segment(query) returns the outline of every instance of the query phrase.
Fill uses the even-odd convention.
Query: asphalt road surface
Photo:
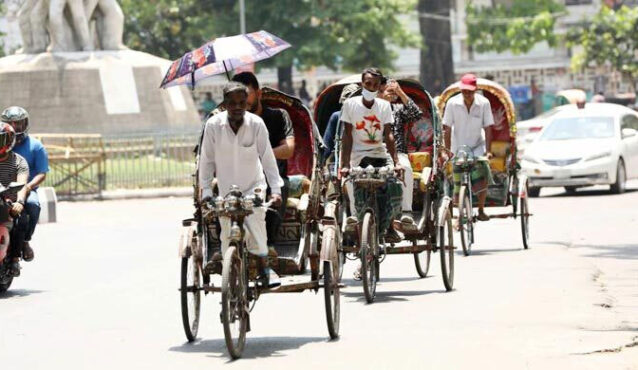
[[[365,304],[361,284],[350,279],[355,263],[346,263],[342,304],[340,340],[328,341],[322,294],[310,293],[262,296],[253,312],[243,360],[230,361],[225,348],[219,316],[220,294],[208,295],[203,302],[199,341],[187,344],[181,326],[178,290],[179,266],[177,247],[181,219],[191,215],[191,200],[184,198],[98,202],[59,203],[58,223],[39,226],[34,242],[36,260],[23,264],[22,275],[7,294],[0,296],[0,369],[214,369],[218,368],[257,369],[291,368],[307,369],[638,369],[638,183],[632,183],[626,195],[608,195],[603,188],[580,192],[572,197],[558,191],[544,191],[542,197],[531,200],[531,249],[523,251],[518,220],[495,220],[478,224],[473,256],[456,256],[454,291],[445,293],[441,278],[438,255],[434,255],[430,278],[418,279],[411,256],[389,256],[381,266],[381,276],[376,303]]]

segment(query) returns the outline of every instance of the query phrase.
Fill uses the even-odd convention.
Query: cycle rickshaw
[[[377,229],[373,205],[359,222],[356,234],[348,236],[345,232],[347,228],[345,221],[350,212],[346,193],[343,189],[338,166],[341,150],[341,141],[340,134],[336,135],[334,155],[332,157],[332,165],[328,165],[333,185],[333,192],[328,198],[334,200],[337,223],[339,227],[334,230],[339,236],[335,239],[340,240],[340,261],[345,263],[346,255],[353,255],[362,261],[361,273],[366,300],[370,303],[374,300],[380,265],[387,255],[396,254],[413,254],[417,272],[420,277],[426,277],[429,270],[431,252],[440,252],[442,276],[445,288],[449,291],[453,289],[454,267],[454,255],[451,199],[446,193],[446,178],[444,174],[445,162],[442,155],[444,150],[441,124],[431,96],[418,82],[411,80],[399,80],[400,87],[411,97],[423,112],[422,119],[406,127],[406,138],[410,160],[414,174],[414,194],[413,209],[418,228],[410,232],[403,233],[403,241],[397,244],[387,243]],[[329,118],[332,113],[341,109],[339,98],[344,87],[352,83],[361,83],[360,75],[346,78],[326,88],[320,95],[315,105],[315,117],[321,129],[325,130]],[[390,169],[368,167],[364,169],[353,169],[349,180],[372,188],[379,186],[392,175]],[[341,133],[341,127],[337,127],[336,133]]]
[[[491,127],[492,137],[492,150],[493,157],[489,161],[489,166],[492,174],[493,184],[489,185],[485,207],[512,207],[512,212],[497,214],[489,214],[490,218],[520,218],[522,240],[524,249],[529,248],[529,222],[528,187],[527,177],[521,173],[517,155],[516,136],[516,111],[508,91],[500,85],[492,81],[484,79],[478,79],[477,84],[478,88],[477,93],[482,93],[490,102],[495,124]],[[459,155],[452,161],[463,174],[460,187],[454,203],[458,210],[458,227],[464,254],[469,256],[474,240],[474,225],[476,221],[476,216],[473,211],[473,207],[477,206],[477,199],[473,195],[469,173],[479,160],[487,160],[480,158],[475,158],[466,151],[461,150]],[[447,101],[460,92],[458,81],[446,89],[441,95],[438,102],[439,112],[444,113]]]
[[[199,166],[194,175],[194,217],[183,221],[184,228],[178,253],[181,258],[181,279],[180,290],[183,326],[188,341],[195,341],[198,329],[202,294],[220,292],[222,297],[222,311],[221,316],[227,348],[231,357],[237,358],[241,356],[246,341],[246,332],[250,330],[250,313],[259,297],[268,293],[289,293],[323,289],[328,329],[330,338],[337,338],[339,333],[340,305],[339,266],[336,247],[328,243],[325,247],[320,244],[319,226],[323,216],[321,194],[317,191],[321,188],[322,172],[318,162],[318,153],[321,140],[311,115],[301,101],[276,90],[262,88],[262,103],[267,106],[287,110],[294,125],[296,143],[294,155],[288,162],[288,173],[292,183],[302,184],[289,194],[286,214],[279,231],[278,240],[269,254],[269,264],[282,278],[282,286],[270,289],[258,286],[255,282],[257,271],[257,261],[247,252],[244,241],[243,218],[249,215],[255,207],[268,207],[249,194],[242,194],[235,190],[228,194],[220,194],[211,202],[200,200],[198,178]],[[221,214],[232,219],[231,244],[224,254],[222,263],[206,265],[213,250],[220,247],[218,218]],[[307,260],[310,261],[311,278],[300,281],[306,270]],[[217,274],[222,274],[221,284],[214,284],[212,277]],[[198,162],[200,145],[195,150]],[[204,267],[213,265],[212,271]]]

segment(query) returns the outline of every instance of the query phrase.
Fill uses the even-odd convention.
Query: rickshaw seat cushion
[[[293,175],[288,177],[289,181],[288,198],[300,198],[303,194],[308,192],[307,187],[309,180],[306,176],[302,175]]]
[[[428,167],[432,167],[432,160],[430,152],[415,152],[408,154],[412,169],[415,174],[420,173],[423,169]]]
[[[491,168],[493,172],[506,172],[506,159],[502,157],[494,157],[490,159],[490,168]]]
[[[510,152],[511,143],[504,141],[493,141],[491,145],[491,151],[494,157],[499,158],[506,158]]]

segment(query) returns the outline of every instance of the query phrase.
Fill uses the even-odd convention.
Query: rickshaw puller
[[[235,184],[244,195],[252,195],[258,188],[262,195],[269,184],[271,189],[270,199],[276,204],[281,202],[281,189],[283,185],[272,148],[268,139],[268,132],[262,118],[247,111],[248,88],[241,84],[232,81],[223,88],[224,102],[227,110],[210,118],[206,124],[201,150],[199,180],[202,188],[202,199],[209,199],[213,196],[212,185],[213,178],[216,174],[220,196],[226,196]],[[268,252],[265,216],[266,211],[260,207],[255,207],[254,213],[245,218],[244,222],[250,231],[245,238],[250,252],[260,257],[260,281],[263,286],[273,287],[280,285],[279,277],[268,265]],[[229,247],[231,220],[226,217],[220,217],[222,253]]]
[[[362,96],[353,97],[345,101],[341,114],[341,120],[344,128],[342,140],[343,146],[341,161],[342,174],[347,176],[350,167],[370,164],[376,167],[387,165],[393,165],[396,172],[403,172],[398,159],[391,127],[394,120],[390,103],[382,99],[377,98],[378,91],[381,85],[382,74],[377,68],[367,68],[362,75]],[[393,221],[401,214],[402,188],[395,178],[391,178],[384,187],[379,189],[377,193],[379,208],[378,221],[380,230],[387,230],[386,241],[391,242],[398,242],[402,239],[391,226]],[[354,190],[352,184],[348,182],[348,190],[352,206],[354,200],[354,213],[359,216],[365,202],[365,191]],[[359,217],[351,216],[348,220],[349,224],[358,222]],[[356,271],[354,278],[358,278]]]
[[[461,93],[449,99],[446,105],[443,120],[445,135],[445,147],[452,148],[452,152],[456,154],[458,149],[463,146],[468,146],[476,157],[485,155],[489,161],[492,157],[491,149],[492,139],[492,132],[490,126],[494,126],[494,121],[489,100],[480,94],[476,94],[477,86],[477,77],[472,74],[467,74],[461,77],[460,86]],[[472,175],[474,185],[472,191],[477,193],[479,213],[478,220],[483,221],[489,220],[489,216],[483,212],[487,196],[487,188],[491,178],[489,164],[485,161],[479,161]],[[460,180],[460,174],[454,174],[455,191],[459,191],[457,184]]]

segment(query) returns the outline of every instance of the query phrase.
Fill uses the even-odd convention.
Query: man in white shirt
[[[268,185],[271,189],[271,199],[276,203],[281,202],[281,189],[283,185],[272,148],[269,141],[268,131],[262,119],[258,116],[247,111],[248,88],[241,84],[232,81],[224,87],[223,93],[226,110],[211,117],[206,124],[199,163],[199,179],[202,189],[202,199],[212,198],[212,179],[216,176],[220,196],[226,196],[235,184],[244,195],[254,194],[264,196]],[[250,231],[247,235],[247,244],[250,252],[260,257],[261,277],[262,283],[270,287],[279,285],[278,276],[268,266],[267,260],[268,250],[264,208],[256,207],[253,214],[244,220],[246,229]],[[224,217],[220,218],[222,253],[228,248],[230,237],[230,219]]]
[[[486,156],[488,160],[492,157],[491,151],[492,133],[490,126],[494,126],[494,121],[489,100],[483,96],[475,93],[477,89],[477,77],[472,74],[467,74],[461,77],[460,85],[461,93],[449,99],[446,105],[443,120],[446,147],[451,149],[455,154],[460,147],[465,146],[469,147],[475,156]],[[482,221],[490,220],[484,212],[484,207],[487,195],[487,179],[490,173],[476,173],[471,177],[478,180],[472,190],[477,193],[479,212],[478,219]],[[481,172],[489,171],[489,167],[482,164],[477,166]]]
[[[393,133],[391,127],[394,121],[390,102],[376,97],[378,93],[383,78],[382,74],[377,68],[367,68],[362,75],[362,96],[353,97],[345,101],[342,109],[340,118],[343,123],[341,167],[342,174],[347,175],[351,167],[359,166],[364,167],[370,165],[374,167],[393,166],[396,172],[402,172],[402,168],[399,162]],[[379,207],[379,212],[377,216],[380,232],[387,230],[386,241],[391,242],[401,241],[391,225],[393,220],[401,214],[402,188],[397,179],[391,178],[386,185],[377,192],[377,200]],[[350,186],[348,190],[351,198],[355,200],[355,209],[351,209],[353,215],[360,215],[366,200],[367,194]]]

